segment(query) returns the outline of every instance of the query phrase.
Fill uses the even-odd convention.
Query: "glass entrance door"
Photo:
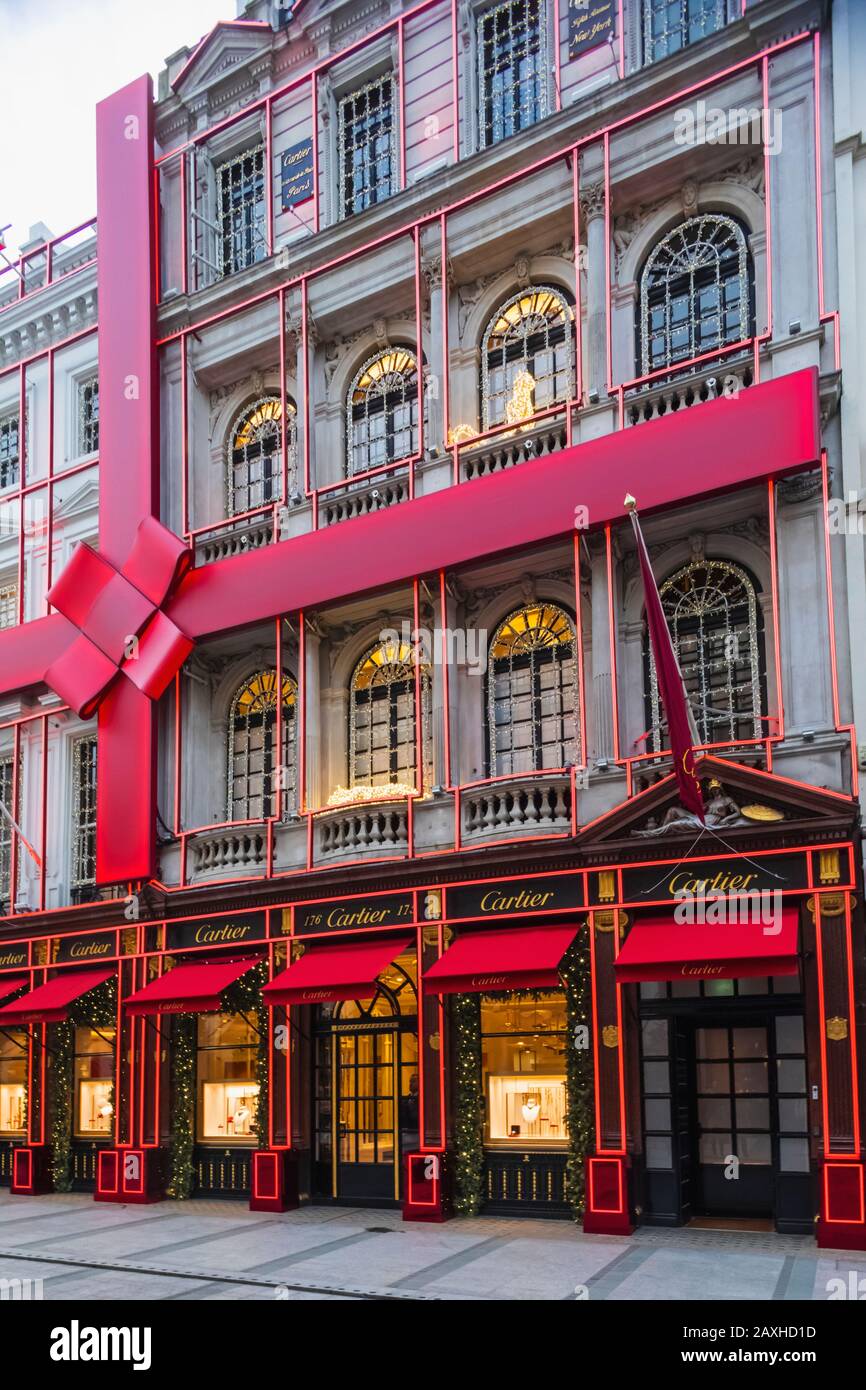
[[[399,1042],[396,1030],[337,1034],[336,1041],[338,1069],[336,1107],[337,1192],[343,1197],[394,1199],[398,1194],[396,1160],[399,1148],[395,1099],[398,1089]]]
[[[769,1050],[769,1031],[765,1024],[750,1023],[742,1026],[696,1027],[695,1048],[698,1163],[698,1208],[708,1215],[731,1216],[772,1216],[774,1205],[774,1171],[773,1164],[775,1097]]]

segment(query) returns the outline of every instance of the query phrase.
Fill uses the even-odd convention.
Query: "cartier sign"
[[[59,939],[55,959],[55,963],[68,963],[89,961],[112,960],[117,954],[116,932],[108,931],[63,937]]]
[[[267,917],[264,911],[240,914],[236,916],[209,918],[201,918],[166,923],[166,945],[168,950],[174,950],[199,946],[234,946],[265,939],[267,932]]]
[[[530,916],[570,909],[579,909],[584,905],[581,875],[574,874],[521,880],[507,880],[468,885],[447,889],[446,916],[448,920],[473,919],[489,919]]]
[[[414,922],[414,903],[412,893],[400,894],[389,894],[367,898],[334,900],[307,904],[299,904],[294,907],[294,925],[296,934],[399,925]]]
[[[651,865],[622,871],[624,902],[641,902],[676,901],[691,897],[702,898],[715,895],[794,890],[808,887],[806,856],[802,854],[734,857],[724,860],[696,861],[667,865]]]
[[[0,947],[0,969],[28,967],[28,948],[27,943],[17,943]]]

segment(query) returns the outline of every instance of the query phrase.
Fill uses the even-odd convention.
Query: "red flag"
[[[627,497],[625,503],[630,515],[636,541],[644,589],[648,630],[662,704],[666,715],[675,773],[682,805],[704,822],[704,808],[700,784],[695,771],[694,747],[699,741],[681,673],[638,518],[634,498]]]

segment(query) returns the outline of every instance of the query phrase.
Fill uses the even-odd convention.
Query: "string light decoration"
[[[358,371],[349,389],[347,404],[347,455],[349,476],[410,456],[418,448],[418,388],[417,361],[414,353],[404,347],[392,347],[368,359]]]
[[[196,1063],[197,1015],[183,1014],[172,1018],[170,1051],[171,1063],[171,1134],[168,1165],[169,1177],[165,1195],[175,1200],[184,1200],[190,1197],[194,1182],[195,1073]]]
[[[290,814],[296,807],[296,758],[295,715],[298,687],[292,677],[283,673],[281,685],[282,715],[282,756],[276,759],[277,674],[275,669],[258,671],[242,684],[232,700],[228,723],[228,819],[233,820],[256,820],[268,818],[275,813],[276,762],[282,767],[283,815]]]
[[[513,383],[511,399],[506,402],[505,411],[506,422],[510,424],[518,423],[528,419],[534,414],[534,408],[533,397],[536,383],[534,378],[529,372],[524,370],[517,375]]]
[[[415,666],[412,648],[407,643],[384,641],[371,648],[356,666],[351,683],[349,758],[351,787],[366,790],[396,787],[416,792]],[[421,699],[423,766],[423,787],[432,784],[431,696],[431,674],[429,666],[421,666]]]
[[[663,582],[659,591],[701,743],[717,743],[761,737],[761,716],[765,706],[762,618],[754,584],[743,568],[725,560],[699,559],[676,571]],[[649,724],[652,730],[652,748],[657,752],[666,745],[656,671],[648,639],[645,633],[644,652],[648,683]]]
[[[481,1047],[481,996],[476,994],[456,994],[451,999],[451,1017],[455,1042],[455,1208],[461,1215],[476,1216],[482,1206],[484,1170],[482,1062]]]
[[[578,727],[579,691],[574,625],[563,609],[548,603],[535,603],[509,614],[497,628],[490,644],[487,688],[488,764],[491,775],[504,775],[565,766],[568,762],[579,763],[581,755]]]
[[[245,406],[235,421],[229,435],[227,454],[228,515],[241,514],[272,502],[284,500],[282,485],[282,404],[279,396],[264,396]],[[287,456],[289,489],[293,490],[297,482],[297,441],[296,408],[292,401],[287,400]]]
[[[642,271],[640,285],[639,332],[642,370],[645,374],[749,337],[752,327],[753,269],[743,228],[732,218],[719,214],[707,214],[691,218],[671,230],[652,250]]]
[[[506,423],[518,380],[531,377],[533,406],[529,414],[570,398],[574,388],[573,311],[563,293],[548,286],[535,286],[519,291],[501,305],[488,323],[483,340],[481,386],[483,429]],[[528,385],[524,380],[517,398],[525,402]]]

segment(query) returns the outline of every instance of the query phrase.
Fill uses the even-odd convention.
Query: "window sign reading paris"
[[[312,140],[308,139],[296,144],[283,152],[281,160],[281,205],[284,212],[296,207],[310,199],[313,193],[313,159]]]
[[[569,59],[573,60],[594,48],[610,40],[614,34],[614,18],[615,0],[569,0]]]

